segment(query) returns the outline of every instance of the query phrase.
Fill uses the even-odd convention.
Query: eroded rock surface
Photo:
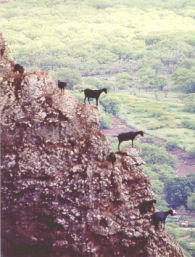
[[[111,161],[107,160],[110,150],[106,139],[99,129],[99,121],[100,111],[95,107],[78,102],[67,90],[63,96],[56,86],[54,81],[47,73],[39,72],[19,74],[13,72],[13,65],[7,57],[6,49],[0,57],[1,95],[0,100],[1,122],[1,142],[2,146],[1,155],[2,187],[2,239],[3,257],[68,257],[72,256],[109,257],[113,256],[146,257],[182,257],[183,254],[178,244],[164,231],[157,233],[151,223],[151,212],[140,215],[139,206],[144,200],[154,199],[149,179],[143,172],[142,168],[143,162],[136,149],[126,149],[116,154],[117,159],[113,168]],[[1,50],[4,43],[0,35]]]

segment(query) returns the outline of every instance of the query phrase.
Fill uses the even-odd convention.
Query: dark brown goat
[[[120,150],[120,143],[124,141],[127,141],[132,140],[132,148],[133,146],[133,141],[137,135],[139,135],[144,136],[144,132],[142,131],[135,131],[137,132],[132,132],[122,133],[115,137],[118,137],[118,142],[119,140],[118,147],[119,152]]]
[[[23,66],[22,66],[19,64],[15,64],[14,67],[13,72],[17,72],[17,71],[21,74],[25,73],[24,72],[24,70]]]
[[[107,160],[111,162],[112,162],[112,166],[114,167],[114,163],[116,162],[116,156],[114,152],[111,152],[108,157]]]
[[[88,88],[84,90],[85,97],[84,99],[84,103],[86,103],[86,98],[88,98],[88,101],[90,105],[89,98],[95,98],[96,100],[96,106],[98,106],[98,100],[101,93],[104,92],[107,94],[107,88],[99,89],[100,90],[96,90],[88,89]]]
[[[62,91],[60,92],[64,92],[65,87],[67,86],[67,82],[63,82],[59,80],[58,81],[58,88]]]
[[[154,200],[144,201],[141,203],[139,209],[141,214],[143,214],[149,212],[154,212],[155,208],[154,210],[154,203],[156,203],[156,202],[155,198]]]
[[[157,229],[159,228],[159,224],[161,224],[161,229],[163,224],[164,224],[164,229],[165,227],[165,222],[168,215],[172,215],[172,216],[177,213],[171,209],[167,210],[169,211],[164,212],[160,211],[162,212],[155,212],[152,216],[152,221],[155,226],[156,230]]]
[[[6,48],[5,47],[5,43],[3,42],[1,49],[1,55],[2,57],[4,53]]]

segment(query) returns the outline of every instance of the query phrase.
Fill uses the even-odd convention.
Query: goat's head
[[[107,88],[103,88],[102,91],[103,93],[104,91],[107,95]]]
[[[168,213],[173,216],[174,215],[176,214],[176,211],[172,209],[168,210]]]
[[[143,131],[139,131],[139,134],[142,136],[144,136],[144,132]]]

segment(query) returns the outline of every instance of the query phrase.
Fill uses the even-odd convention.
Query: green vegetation
[[[68,81],[68,87],[78,100],[83,102],[84,95],[80,91],[86,88],[97,89],[104,87],[108,88],[108,95],[102,94],[100,100],[101,117],[100,122],[101,128],[110,128],[112,121],[113,114],[118,116],[137,129],[144,130],[147,144],[140,144],[135,140],[136,147],[140,148],[146,164],[143,172],[150,176],[157,203],[158,209],[163,210],[167,207],[167,202],[162,197],[165,191],[167,201],[172,204],[183,205],[193,210],[194,201],[194,185],[190,187],[189,177],[185,178],[177,178],[173,169],[176,159],[166,151],[179,147],[195,156],[195,70],[195,7],[194,0],[147,0],[82,0],[30,0],[26,1],[16,0],[0,3],[0,30],[9,46],[16,61],[24,66],[26,71],[33,71],[39,69],[49,73],[57,80]],[[111,149],[117,151],[117,138],[109,138]],[[190,257],[192,252],[184,242],[183,247],[189,252],[185,255]],[[153,140],[154,135],[162,139],[157,144]],[[123,147],[129,146],[129,142],[123,142]],[[175,238],[177,229],[175,227]],[[178,189],[177,184],[182,188]]]
[[[187,197],[187,204],[190,209],[195,211],[195,192],[191,194]]]
[[[167,223],[166,226],[167,232],[174,238],[178,241],[184,250],[184,251],[186,257],[190,257],[194,256],[195,252],[195,246],[194,242],[195,238],[195,232],[189,228],[190,229],[181,230],[178,225],[179,224],[171,223]]]
[[[195,113],[195,94],[191,94],[189,95],[185,98],[184,105],[184,111],[192,113]]]
[[[170,93],[169,96],[161,100],[155,100],[150,93],[150,98],[144,96],[140,97],[132,95],[131,92],[121,93],[113,93],[109,92],[110,98],[114,99],[115,105],[119,106],[118,107],[117,115],[127,122],[127,124],[136,128],[140,130],[143,130],[152,136],[156,136],[166,140],[168,149],[178,147],[187,151],[193,153],[192,145],[195,145],[194,132],[195,117],[192,113],[186,112],[183,109],[184,104],[180,103],[180,101],[175,93]],[[160,144],[162,145],[162,141]]]
[[[192,205],[194,202],[195,178],[195,174],[192,174],[185,177],[178,177],[170,179],[166,181],[165,182],[165,192],[166,196],[165,197],[169,204],[170,204],[176,208],[182,205],[186,207],[187,208],[193,209]]]
[[[161,166],[166,163],[168,165],[173,167],[176,162],[176,158],[167,153],[162,147],[160,147],[153,145],[143,144],[142,149],[142,154],[143,158],[146,162],[147,164],[151,164],[155,165],[156,164],[160,166],[161,164]]]
[[[42,70],[51,72],[56,79],[61,78],[68,81],[72,78],[71,87],[80,82],[81,77],[85,78],[91,76],[112,82],[114,88],[117,83],[117,89],[130,89],[131,87],[164,91],[176,88],[185,93],[194,93],[194,84],[195,64],[194,60],[195,36],[194,24],[195,10],[193,1],[182,0],[179,4],[176,0],[161,1],[163,0],[138,1],[120,0],[95,0],[92,4],[90,0],[79,1],[67,0],[27,1],[18,0],[0,3],[0,29],[12,50],[15,59],[25,66],[26,70],[32,70],[36,67]]]

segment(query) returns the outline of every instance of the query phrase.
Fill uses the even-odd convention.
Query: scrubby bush
[[[192,113],[195,113],[195,94],[190,94],[189,96],[185,98],[184,103],[184,111]]]
[[[176,164],[176,160],[175,156],[172,155],[167,152],[166,151],[164,148],[160,147],[158,147],[154,145],[143,144],[142,149],[142,156],[145,162],[151,164],[164,164],[166,163],[167,165],[174,166],[175,162]]]
[[[117,115],[119,111],[119,107],[120,101],[119,102],[118,97],[114,97],[113,95],[109,96],[104,96],[101,100],[100,98],[100,103],[103,105],[104,109],[104,111],[114,115]]]
[[[147,124],[147,128],[151,130],[154,130],[162,128],[166,126],[166,124],[161,123],[163,122],[157,121],[152,121],[154,122],[149,122],[151,123]]]
[[[174,140],[171,140],[167,142],[167,147],[169,150],[173,150],[174,148],[178,147],[178,142]]]
[[[100,120],[100,128],[103,129],[110,128],[112,124],[112,116],[110,114],[103,112],[102,112]]]
[[[162,110],[152,110],[149,115],[149,117],[159,118],[160,117],[164,115]]]
[[[162,164],[158,165],[159,164],[155,164],[151,166],[151,170],[157,174],[159,179],[164,182],[165,181],[167,180],[175,177],[175,172],[170,166],[166,164]]]
[[[189,151],[191,155],[195,157],[195,146],[192,146]]]
[[[122,72],[124,73],[118,73],[116,76],[116,81],[121,84],[129,84],[132,80],[132,76],[131,76],[126,72]]]
[[[195,120],[183,120],[182,123],[181,123],[184,128],[186,128],[190,129],[195,130]]]
[[[193,193],[189,196],[187,198],[187,204],[188,208],[194,211],[195,211],[195,192]]]
[[[192,195],[192,194],[195,190],[195,174],[191,174],[186,177],[178,177],[165,181],[165,197],[169,204],[170,204],[174,207],[184,206],[188,209],[187,202],[188,197]]]

